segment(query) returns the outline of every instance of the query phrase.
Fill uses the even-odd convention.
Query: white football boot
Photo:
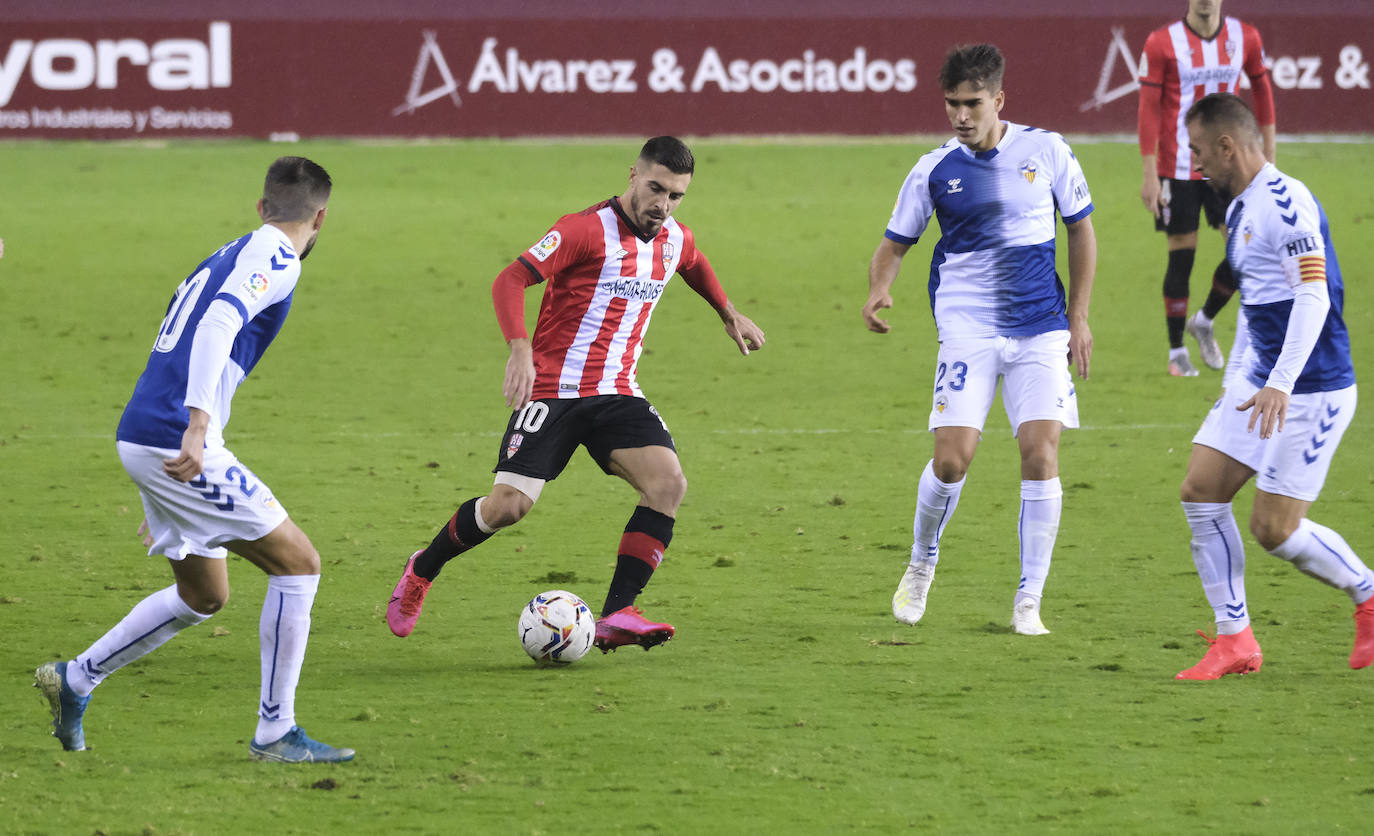
[[[1186,321],[1185,332],[1198,341],[1202,361],[1212,370],[1221,370],[1225,365],[1225,357],[1214,333],[1213,321],[1204,318],[1200,309]]]
[[[1050,633],[1041,620],[1039,610],[1039,602],[1032,598],[1025,598],[1014,605],[1010,625],[1014,632],[1021,635],[1044,635]]]
[[[925,611],[928,592],[932,582],[935,565],[924,561],[909,564],[892,599],[892,612],[897,621],[913,626],[920,621]]]

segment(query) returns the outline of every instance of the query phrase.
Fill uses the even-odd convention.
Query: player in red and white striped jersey
[[[1213,333],[1213,320],[1238,287],[1225,259],[1215,268],[1211,292],[1200,310],[1188,319],[1189,280],[1196,252],[1200,210],[1205,211],[1210,227],[1222,228],[1227,198],[1215,192],[1193,168],[1184,116],[1193,102],[1210,93],[1238,91],[1244,74],[1249,80],[1267,159],[1272,162],[1275,155],[1275,110],[1260,36],[1252,26],[1221,14],[1222,0],[1189,0],[1187,16],[1155,31],[1147,39],[1139,69],[1138,141],[1143,159],[1142,203],[1154,215],[1156,229],[1166,233],[1168,260],[1163,286],[1169,344],[1169,373],[1176,376],[1197,376],[1183,341],[1184,329],[1198,340],[1205,364],[1219,370],[1225,361]]]
[[[649,139],[631,169],[625,193],[563,218],[496,278],[492,291],[497,317],[510,350],[502,392],[514,411],[501,444],[492,493],[466,501],[426,548],[414,554],[407,564],[388,606],[388,625],[398,637],[412,632],[430,584],[446,562],[521,519],[532,508],[546,482],[559,476],[578,446],[584,446],[606,473],[622,477],[639,492],[639,501],[621,537],[616,567],[597,627],[596,644],[604,651],[630,643],[649,648],[674,636],[672,625],[647,621],[633,603],[664,556],[686,485],[671,436],[656,410],[644,398],[635,377],[645,331],[669,279],[679,273],[721,316],[726,332],[745,356],[765,344],[762,330],[732,306],[690,230],[671,217],[692,179],[695,161],[686,145],[671,136]],[[525,328],[524,293],[528,286],[546,284],[532,341]]]

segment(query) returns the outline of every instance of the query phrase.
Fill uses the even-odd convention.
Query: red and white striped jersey
[[[1176,179],[1201,179],[1201,175],[1194,171],[1184,118],[1190,106],[1205,95],[1221,92],[1238,93],[1242,72],[1249,78],[1256,93],[1254,108],[1261,125],[1274,123],[1272,93],[1267,80],[1263,46],[1257,29],[1229,15],[1211,38],[1202,38],[1181,20],[1153,31],[1146,41],[1139,68],[1142,102],[1139,130],[1142,154],[1156,153],[1158,176]],[[1158,120],[1155,125],[1147,124],[1147,113],[1154,114],[1157,108],[1145,106],[1147,97],[1158,97]],[[1157,152],[1151,139],[1157,136]]]
[[[690,229],[669,217],[656,235],[646,241],[624,213],[615,197],[582,211],[561,217],[548,233],[518,258],[546,286],[532,341],[535,376],[532,398],[572,398],[614,394],[643,397],[635,376],[650,317],[670,278],[680,270],[692,270],[699,258]]]

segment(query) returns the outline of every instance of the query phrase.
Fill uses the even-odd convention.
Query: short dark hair
[[[939,73],[938,79],[943,91],[953,90],[962,83],[969,82],[976,88],[995,92],[1001,89],[1005,67],[1005,60],[999,49],[993,44],[959,45],[950,50]]]
[[[275,161],[268,169],[263,188],[263,199],[265,221],[293,222],[307,220],[326,205],[332,188],[332,181],[329,175],[320,165],[306,158],[294,156],[283,156]]]
[[[671,136],[658,136],[648,140],[641,149],[638,159],[662,165],[674,174],[694,174],[694,158],[689,148],[680,140]]]
[[[1261,138],[1258,122],[1252,111],[1242,98],[1230,93],[1212,93],[1198,100],[1187,110],[1184,125],[1196,121],[1204,128],[1217,130],[1230,135],[1236,140],[1251,144],[1259,143]]]

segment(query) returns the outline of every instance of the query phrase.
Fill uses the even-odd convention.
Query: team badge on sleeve
[[[561,234],[557,230],[553,230],[527,251],[540,262],[544,262],[554,253],[561,243]]]
[[[242,285],[243,289],[253,301],[260,301],[262,297],[266,292],[269,285],[269,281],[267,276],[260,272],[255,272],[245,279]]]

